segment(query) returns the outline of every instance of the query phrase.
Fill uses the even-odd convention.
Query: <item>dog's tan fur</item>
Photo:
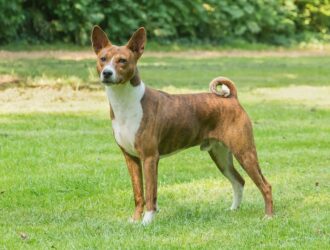
[[[232,162],[233,154],[238,161],[260,190],[265,200],[265,213],[271,217],[273,210],[271,186],[262,174],[259,165],[253,137],[252,126],[249,118],[237,99],[236,89],[231,81],[225,78],[217,78],[210,84],[211,93],[171,95],[161,91],[146,87],[141,103],[143,111],[143,117],[135,137],[135,145],[137,156],[131,155],[121,148],[126,160],[133,187],[135,203],[135,212],[132,220],[139,220],[143,213],[145,204],[147,211],[157,211],[157,182],[158,164],[160,157],[192,146],[201,145],[201,150],[207,150],[220,171],[231,181],[233,185],[244,186],[244,180],[235,169]],[[145,28],[140,28],[133,35],[127,45],[119,47],[112,45],[103,31],[97,25],[92,31],[92,41],[95,52],[98,56],[97,69],[100,74],[104,65],[100,60],[101,56],[107,55],[107,60],[123,58],[129,62],[125,65],[116,64],[116,69],[119,73],[121,78],[116,84],[131,84],[135,87],[141,83],[136,64],[143,52],[146,39]],[[221,97],[215,87],[219,84],[225,84],[230,90],[229,98]],[[116,115],[110,108],[111,119],[116,119]],[[145,197],[143,190],[143,176],[145,181]]]

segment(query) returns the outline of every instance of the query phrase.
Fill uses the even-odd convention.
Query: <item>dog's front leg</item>
[[[134,222],[137,221],[141,219],[144,208],[144,204],[143,185],[142,168],[140,159],[136,157],[134,157],[128,154],[123,150],[122,150],[125,157],[125,158],[129,172],[131,179],[133,189],[135,205],[135,211],[131,219],[133,223]]]
[[[145,182],[146,202],[146,211],[144,215],[142,223],[145,225],[149,224],[153,219],[155,216],[157,208],[157,180],[158,168],[159,156],[157,153],[156,155],[145,157],[143,161],[143,166]]]

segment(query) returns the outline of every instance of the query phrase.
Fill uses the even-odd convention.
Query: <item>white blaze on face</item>
[[[134,145],[135,141],[135,137],[140,125],[142,119],[143,113],[141,102],[142,97],[144,96],[145,90],[145,86],[142,81],[138,86],[133,86],[129,83],[113,85],[114,86],[106,86],[106,90],[109,101],[114,114],[114,118],[112,121],[112,125],[116,142],[128,153],[134,156],[137,156],[137,152]]]
[[[111,71],[112,73],[112,77],[111,75],[110,79],[106,79],[109,80],[111,82],[115,83],[117,79],[117,73],[115,68],[114,57],[112,57],[111,61],[107,64],[106,64],[100,74],[101,83],[102,81],[103,83],[105,79],[104,78],[104,71]]]

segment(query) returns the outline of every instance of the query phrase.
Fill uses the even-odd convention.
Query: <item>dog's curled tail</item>
[[[235,86],[233,82],[229,79],[225,77],[221,77],[221,76],[214,79],[210,82],[209,87],[210,92],[223,97],[228,97],[232,96],[236,98],[237,98],[237,91]],[[218,85],[222,85],[220,92],[217,88]]]

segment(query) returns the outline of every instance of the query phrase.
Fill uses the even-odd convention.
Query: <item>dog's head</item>
[[[139,28],[132,36],[126,45],[122,46],[117,46],[112,44],[103,30],[98,26],[94,26],[93,28],[91,37],[93,48],[97,56],[97,70],[100,76],[101,82],[106,85],[110,85],[123,84],[127,82],[133,78],[137,70],[136,63],[143,53],[146,40],[146,32],[143,27]]]

